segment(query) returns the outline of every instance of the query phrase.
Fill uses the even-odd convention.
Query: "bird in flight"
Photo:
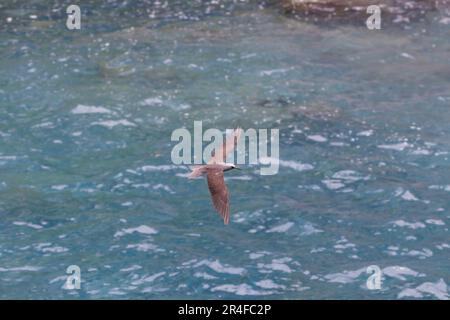
[[[233,151],[239,139],[242,132],[242,128],[236,128],[231,134],[227,136],[221,148],[215,150],[209,162],[205,165],[194,166],[191,173],[187,177],[191,179],[201,176],[201,175],[206,174],[208,187],[211,195],[213,205],[224,221],[224,224],[229,224],[230,215],[229,192],[224,180],[224,172],[234,169],[240,169],[231,163],[226,163],[227,155]]]

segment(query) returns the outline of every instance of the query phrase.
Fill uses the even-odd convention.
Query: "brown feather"
[[[213,204],[215,208],[222,217],[224,219],[224,223],[227,224],[229,223],[230,212],[229,199],[229,195],[227,187],[224,180],[224,174],[222,169],[207,169],[207,181]]]

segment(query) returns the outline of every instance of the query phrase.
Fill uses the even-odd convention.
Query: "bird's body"
[[[221,149],[214,153],[208,164],[196,166],[192,168],[192,171],[188,177],[192,179],[206,174],[208,187],[210,192],[213,204],[215,208],[224,220],[225,225],[229,223],[230,214],[229,195],[228,189],[224,180],[224,172],[234,169],[238,169],[234,164],[225,162],[228,153],[229,153],[234,149],[235,141],[237,142],[241,134],[242,130],[238,128],[227,138]]]

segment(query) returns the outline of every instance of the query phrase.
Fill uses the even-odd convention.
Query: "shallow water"
[[[170,298],[381,299],[412,298],[448,299],[450,295],[450,138],[450,63],[449,18],[446,12],[428,12],[424,19],[407,23],[389,23],[380,31],[368,31],[363,23],[314,24],[283,16],[275,7],[259,2],[207,1],[183,1],[155,2],[87,1],[82,7],[82,30],[65,29],[65,6],[49,8],[44,1],[5,1],[0,9],[0,298]],[[178,127],[192,128],[194,120],[203,120],[204,128],[280,128],[280,172],[273,176],[261,176],[257,166],[246,166],[243,171],[226,174],[231,194],[232,221],[227,227],[213,210],[204,180],[186,180],[187,168],[171,165],[171,132]],[[67,266],[79,265],[82,279],[81,290],[64,290]],[[380,290],[368,290],[366,267],[377,264],[384,273]]]

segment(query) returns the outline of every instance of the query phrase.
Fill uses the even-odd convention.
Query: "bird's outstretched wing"
[[[229,153],[230,153],[234,150],[235,146],[239,140],[240,136],[241,136],[242,130],[241,128],[236,128],[231,134],[226,137],[226,139],[223,144],[222,148],[217,149],[219,150],[214,150],[213,154],[211,158],[207,164],[222,163],[226,162],[226,159]]]
[[[224,224],[228,224],[230,215],[229,196],[227,187],[224,180],[224,174],[222,169],[216,169],[212,170],[207,170],[207,181],[213,204],[216,210],[217,210],[224,220]]]
[[[196,178],[200,176],[204,173],[206,172],[206,167],[203,165],[192,166],[191,169],[192,171],[188,174],[188,178],[191,179],[192,179]]]

